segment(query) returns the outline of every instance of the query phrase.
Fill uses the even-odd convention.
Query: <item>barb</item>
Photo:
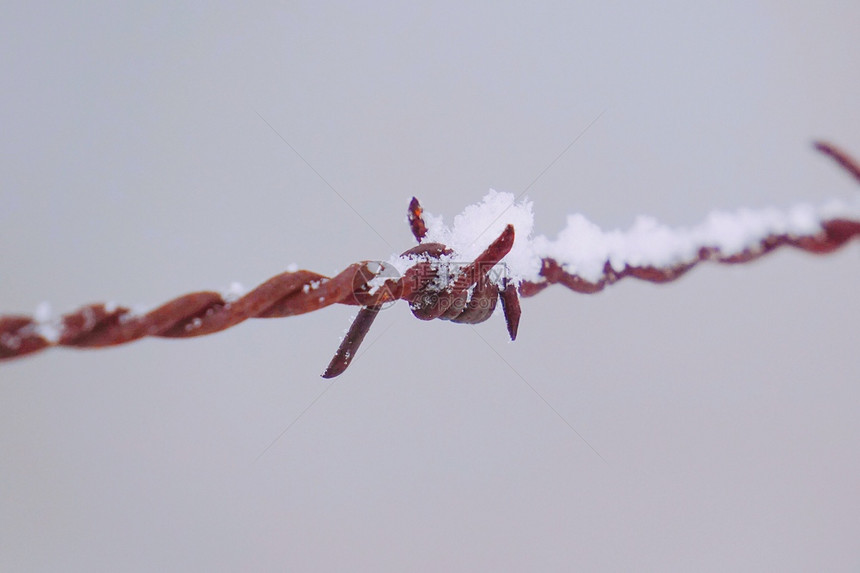
[[[860,164],[846,153],[837,148],[831,144],[824,142],[818,141],[814,143],[814,148],[824,154],[829,156],[833,159],[860,183]]]
[[[514,229],[510,224],[474,261],[453,272],[448,267],[453,251],[440,243],[422,243],[404,252],[398,260],[410,262],[402,276],[387,274],[391,267],[371,261],[357,262],[332,278],[306,270],[278,274],[236,300],[225,300],[218,292],[202,291],[181,296],[145,313],[136,313],[126,307],[102,304],[89,304],[50,322],[24,315],[0,315],[0,360],[14,359],[52,347],[97,348],[127,343],[148,336],[182,339],[214,333],[235,326],[250,318],[278,318],[311,312],[337,303],[363,307],[323,376],[329,379],[345,371],[380,309],[396,300],[407,300],[414,315],[423,321],[436,318],[474,325],[488,319],[500,299],[511,338],[515,339],[520,316],[519,296],[531,297],[552,284],[560,284],[578,293],[595,293],[626,277],[662,284],[678,279],[701,262],[739,264],[753,261],[785,245],[814,254],[828,254],[860,236],[860,217],[834,217],[814,222],[809,233],[776,232],[745,243],[743,249],[724,252],[717,246],[703,246],[683,262],[670,266],[624,265],[620,270],[607,259],[599,276],[582,277],[557,258],[544,256],[536,279],[520,281],[517,289],[507,278],[495,282],[489,275],[490,267],[503,260],[514,246]],[[819,143],[815,147],[831,157],[856,178],[860,172],[858,163],[832,145]],[[416,239],[422,242],[427,232],[419,202],[413,198],[407,216]],[[441,279],[451,273],[450,280]]]

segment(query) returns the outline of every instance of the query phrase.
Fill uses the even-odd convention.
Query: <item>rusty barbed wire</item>
[[[382,285],[370,286],[380,275],[380,264],[374,261],[356,262],[332,278],[307,270],[285,272],[271,278],[237,299],[231,301],[215,291],[202,291],[183,295],[145,313],[137,313],[126,307],[99,303],[86,305],[51,322],[39,321],[28,315],[0,315],[0,361],[22,357],[51,347],[98,348],[128,343],[144,337],[187,338],[215,333],[237,325],[251,318],[279,318],[312,312],[334,304],[361,306],[360,312],[323,375],[328,378],[339,375],[346,369],[382,306],[397,300],[407,300],[415,317],[425,320],[436,318],[466,323],[481,323],[492,314],[497,300],[501,300],[510,336],[515,340],[520,311],[518,296],[533,297],[551,284],[559,284],[579,293],[595,293],[627,277],[657,283],[666,283],[677,279],[700,263],[740,264],[755,260],[783,246],[793,247],[814,254],[827,254],[860,236],[860,221],[842,218],[821,221],[821,231],[809,236],[770,235],[740,253],[725,255],[713,247],[701,248],[694,259],[672,267],[628,266],[616,272],[607,260],[599,280],[590,281],[568,272],[555,259],[543,258],[539,281],[523,281],[515,289],[512,284],[493,285],[488,278],[489,269],[506,255],[513,244],[514,230],[511,225],[453,282],[441,291],[435,281],[439,270],[439,258],[452,252],[439,243],[421,243],[426,232],[420,204],[413,198],[408,211],[408,222],[419,245],[402,253],[420,259],[400,277],[385,279]],[[816,143],[815,148],[832,158],[860,182],[860,164],[831,144]]]
[[[655,283],[664,283],[676,280],[702,262],[713,262],[723,264],[739,264],[753,261],[783,246],[790,246],[814,254],[826,254],[832,252],[856,237],[860,237],[860,221],[844,219],[833,219],[821,222],[822,230],[816,235],[795,237],[788,235],[771,235],[741,253],[727,256],[721,254],[719,249],[709,247],[701,248],[695,259],[676,266],[666,268],[627,266],[622,271],[615,271],[608,261],[604,266],[603,275],[599,280],[592,282],[565,271],[556,261],[549,259],[542,259],[541,277],[545,280],[538,282],[523,282],[520,287],[520,295],[526,297],[535,295],[551,284],[561,284],[578,293],[589,294],[598,292],[624,278],[629,277]]]

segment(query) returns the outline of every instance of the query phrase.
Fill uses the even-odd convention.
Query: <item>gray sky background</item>
[[[860,355],[857,350],[859,249],[854,245],[828,258],[784,251],[743,268],[703,267],[670,286],[625,282],[592,297],[555,287],[525,302],[518,341],[509,344],[499,316],[476,327],[415,320],[402,303],[380,315],[357,362],[331,385],[319,378],[354,310],[341,306],[290,319],[250,322],[220,334],[187,341],[149,339],[107,351],[55,350],[0,366],[0,569],[11,571],[516,571],[856,571],[860,563]],[[258,283],[294,264],[329,275],[361,259],[386,258],[413,245],[403,216],[411,195],[448,220],[491,188],[520,193],[603,111],[602,117],[530,188],[539,233],[555,236],[568,213],[580,211],[604,227],[626,226],[641,212],[675,225],[698,223],[710,210],[854,197],[857,185],[809,146],[813,138],[827,138],[860,156],[860,75],[857,70],[860,6],[855,2],[724,2],[514,3],[276,2],[245,6],[174,2],[146,5],[5,3],[0,12],[0,311],[31,312],[45,300],[59,313],[88,302],[159,303],[188,291]],[[325,390],[325,394],[257,461],[258,454]],[[325,183],[260,119],[261,115],[337,192]]]

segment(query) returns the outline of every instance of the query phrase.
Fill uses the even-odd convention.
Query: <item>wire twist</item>
[[[279,318],[311,312],[336,303],[359,305],[354,293],[361,292],[363,284],[355,284],[363,275],[360,271],[366,267],[366,263],[355,263],[333,278],[305,270],[283,273],[269,279],[235,301],[226,301],[219,293],[212,291],[199,291],[178,297],[144,314],[137,314],[127,307],[113,307],[103,304],[90,304],[62,316],[58,324],[47,328],[56,328],[55,336],[46,336],[45,328],[29,316],[20,315],[0,316],[0,360],[22,356],[53,346],[92,348],[111,346],[130,342],[148,336],[171,338],[187,338],[209,334],[227,329],[251,318]]]
[[[699,249],[696,258],[679,265],[663,268],[648,266],[641,267],[627,265],[622,271],[615,271],[608,261],[604,265],[602,277],[596,281],[589,281],[575,274],[568,273],[555,260],[548,258],[542,259],[541,282],[522,282],[519,289],[520,295],[526,297],[533,296],[552,284],[560,284],[578,293],[587,294],[596,293],[624,278],[632,278],[655,283],[664,283],[676,280],[702,262],[713,262],[723,264],[739,264],[753,261],[783,246],[789,246],[814,254],[826,254],[834,251],[860,235],[860,222],[846,219],[834,219],[821,222],[822,230],[818,234],[809,236],[773,235],[767,236],[756,245],[748,248],[742,252],[724,256],[718,248],[706,247]]]

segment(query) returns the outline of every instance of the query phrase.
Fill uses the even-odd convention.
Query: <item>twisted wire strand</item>
[[[0,316],[0,360],[23,356],[53,346],[88,348],[103,347],[126,343],[148,336],[175,338],[187,338],[209,334],[230,328],[250,318],[278,318],[311,312],[335,303],[359,305],[352,293],[365,291],[365,284],[354,284],[367,263],[355,263],[333,278],[305,270],[283,273],[271,278],[235,301],[225,301],[221,294],[211,291],[195,292],[178,297],[144,314],[137,314],[126,307],[113,307],[103,304],[90,304],[62,316],[57,324],[49,325],[40,324],[31,317],[22,315]]]
[[[753,261],[783,246],[788,246],[814,254],[825,254],[833,252],[853,239],[860,237],[860,222],[846,219],[834,219],[821,222],[822,230],[818,234],[809,236],[793,236],[784,234],[767,236],[756,245],[749,247],[742,252],[725,256],[718,248],[706,247],[701,248],[694,259],[675,266],[664,268],[649,266],[640,267],[627,265],[620,271],[615,271],[608,260],[604,265],[602,277],[596,281],[590,281],[567,271],[553,259],[543,258],[540,274],[543,280],[535,282],[522,282],[519,288],[520,295],[526,297],[534,296],[551,284],[560,284],[578,293],[587,294],[597,293],[606,287],[628,277],[655,283],[663,283],[675,281],[700,263],[708,261],[723,264],[740,264]]]
[[[25,356],[53,346],[80,348],[97,348],[127,343],[148,336],[172,338],[187,338],[214,333],[234,326],[250,318],[276,318],[308,313],[337,303],[372,308],[374,317],[381,304],[397,299],[412,300],[421,295],[407,280],[411,272],[397,279],[387,279],[384,288],[373,290],[369,284],[376,276],[368,261],[353,264],[332,278],[306,270],[282,273],[269,279],[238,299],[230,301],[217,292],[203,291],[183,295],[141,315],[126,307],[98,303],[86,305],[51,322],[41,322],[28,315],[0,315],[0,361]],[[789,246],[814,254],[828,254],[860,236],[860,221],[837,218],[821,222],[821,230],[814,235],[796,236],[784,234],[770,235],[740,253],[724,254],[716,247],[702,247],[692,261],[665,268],[628,266],[617,272],[607,260],[599,280],[590,281],[566,270],[563,265],[551,258],[543,258],[539,281],[520,282],[518,293],[525,297],[533,296],[552,284],[559,284],[579,293],[595,293],[624,278],[632,278],[657,283],[673,282],[700,263],[708,261],[723,264],[740,264],[753,261],[783,246]],[[832,158],[860,182],[860,165],[844,152],[827,143],[816,143],[816,148]],[[426,232],[417,200],[412,201],[408,219],[416,238],[420,240]],[[514,304],[517,298],[509,291],[502,304]]]

